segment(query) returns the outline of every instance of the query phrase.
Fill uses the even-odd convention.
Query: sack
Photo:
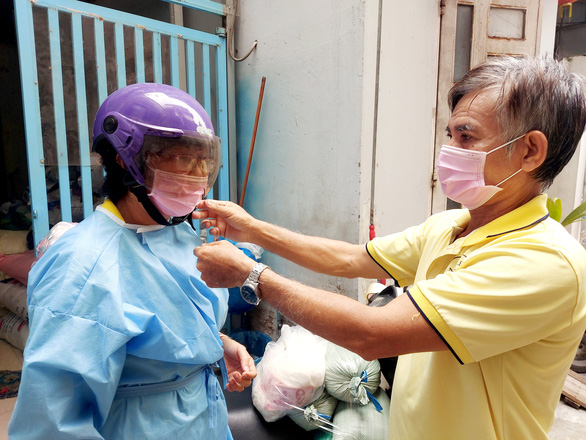
[[[257,366],[257,377],[253,380],[252,389],[252,399],[254,405],[267,422],[272,422],[293,411],[295,407],[302,408],[315,400],[321,395],[324,385],[326,341],[300,326],[291,327],[287,325],[283,325],[280,338],[275,342],[269,342],[266,347],[264,355]]]
[[[23,351],[29,334],[29,325],[16,315],[4,308],[0,308],[0,338],[5,340],[12,345]]]
[[[13,313],[26,322],[28,322],[27,303],[27,288],[20,283],[12,281],[13,282],[0,282],[0,306],[4,306]]]
[[[340,401],[334,414],[333,423],[335,426],[334,431],[333,440],[379,440],[388,438],[390,403],[390,399],[382,388],[378,388],[373,395],[381,405],[383,409],[379,412],[371,405],[363,406],[355,403],[351,403]]]
[[[322,394],[314,401],[301,410],[301,409],[288,414],[291,419],[299,426],[303,428],[307,431],[315,430],[324,425],[323,421],[331,422],[336,407],[338,403],[338,399],[337,399],[324,390]]]
[[[355,353],[329,342],[326,354],[326,367],[325,382],[326,390],[333,396],[342,401],[349,402],[356,402],[361,405],[367,405],[371,400],[372,395],[378,388],[380,384],[380,365],[377,360],[371,361],[367,361]]]

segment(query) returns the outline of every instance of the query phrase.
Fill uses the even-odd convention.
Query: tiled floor
[[[560,401],[556,410],[556,419],[553,427],[549,434],[550,440],[577,440],[586,439],[586,410],[582,408],[580,409],[575,409]],[[0,370],[20,370],[22,363],[22,353],[4,341],[0,340]],[[9,399],[0,399],[0,440],[8,440],[7,427],[16,399],[16,398]]]

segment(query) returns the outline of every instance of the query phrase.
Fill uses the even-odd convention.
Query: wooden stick
[[[239,205],[243,206],[246,190],[252,160],[255,142],[259,119],[262,103],[266,79],[263,75],[262,79],[255,120],[253,132],[246,171],[243,186],[241,195]]]

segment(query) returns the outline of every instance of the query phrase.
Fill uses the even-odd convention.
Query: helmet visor
[[[201,182],[207,181],[206,194],[216,181],[220,164],[220,139],[215,136],[198,136],[184,135],[178,138],[154,136],[145,136],[142,150],[135,159],[145,178],[145,185],[148,190],[153,190],[154,179],[150,170],[157,170],[167,173],[184,176],[188,180],[197,180]],[[180,186],[183,179],[176,179],[178,195],[182,192]]]

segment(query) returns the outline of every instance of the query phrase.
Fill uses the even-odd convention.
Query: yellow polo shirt
[[[423,224],[393,235],[375,239],[367,244],[367,250],[372,258],[403,286],[410,286],[406,292],[425,318],[449,347],[448,351],[400,356],[393,386],[390,416],[390,438],[394,440],[414,439],[479,440],[491,439],[532,440],[547,439],[547,432],[551,428],[565,378],[586,327],[586,250],[557,222],[547,217],[546,195],[540,195],[525,205],[497,219],[462,238],[453,240],[469,221],[468,210],[451,210],[432,216]]]

